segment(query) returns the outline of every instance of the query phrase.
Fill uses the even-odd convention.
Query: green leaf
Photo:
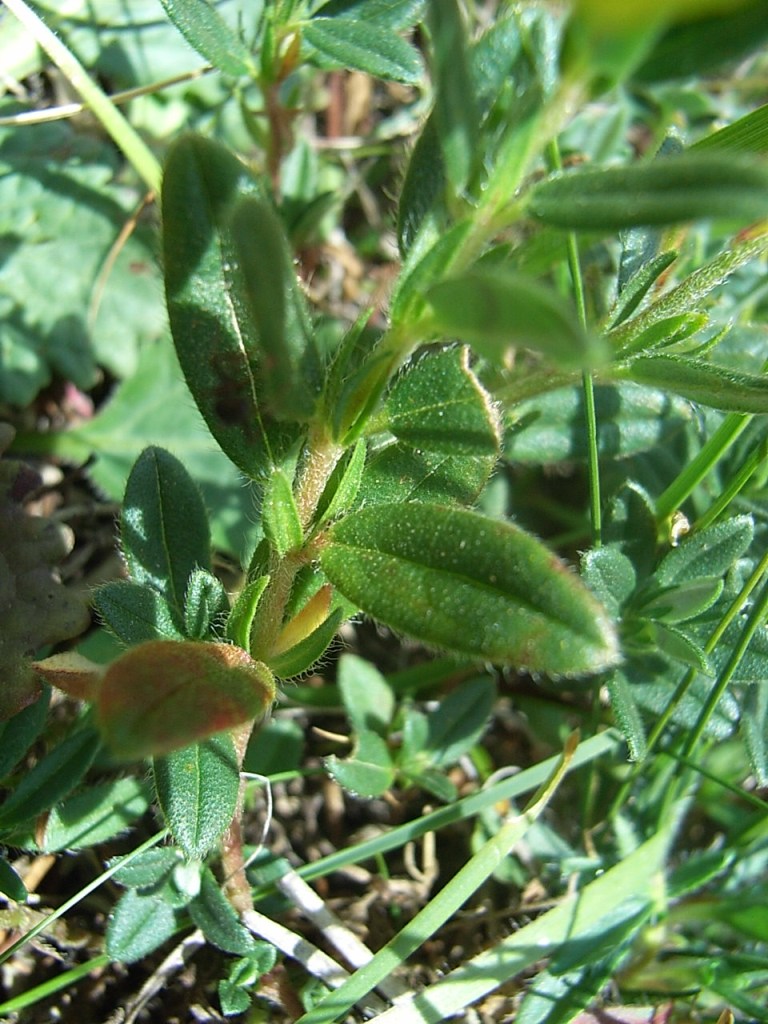
[[[176,918],[173,908],[159,896],[141,894],[132,889],[121,897],[109,919],[106,935],[106,952],[111,959],[125,963],[133,963],[143,958],[168,940],[176,931]]]
[[[411,501],[445,503],[457,502],[466,506],[475,502],[487,481],[497,461],[495,456],[474,456],[443,454],[417,450],[406,444],[394,443],[375,451],[369,459],[362,477],[359,496],[361,504],[377,504],[400,501]]]
[[[387,744],[376,732],[364,731],[356,734],[355,748],[350,758],[340,761],[334,754],[324,759],[324,763],[327,771],[341,786],[360,797],[379,797],[393,785],[395,773]]]
[[[255,939],[239,920],[232,906],[223,894],[210,869],[203,868],[200,892],[189,904],[190,916],[209,942],[226,952],[242,956],[254,949],[256,945]]]
[[[432,38],[433,65],[432,70],[435,97],[434,120],[446,171],[455,194],[460,194],[467,184],[478,156],[477,136],[479,116],[468,61],[468,45],[461,13],[456,0],[443,0],[438,4],[431,4],[428,9],[428,22]]]
[[[606,459],[624,458],[657,448],[668,443],[692,421],[694,415],[689,403],[669,394],[661,388],[643,387],[627,382],[612,384],[597,384],[594,390],[597,425],[597,442],[599,454]],[[508,461],[541,465],[588,458],[588,442],[585,428],[586,418],[583,387],[559,388],[515,404],[508,415],[508,425],[504,435],[504,454]]]
[[[704,529],[687,535],[683,541],[666,554],[654,574],[654,582],[661,587],[684,585],[690,580],[723,576],[746,551],[751,543],[754,535],[754,524],[751,516],[740,515],[714,524]]]
[[[259,603],[270,579],[269,575],[264,575],[252,580],[245,585],[236,598],[228,619],[226,629],[226,636],[237,646],[246,650],[250,649],[250,633]]]
[[[320,660],[334,639],[342,622],[346,616],[344,610],[339,608],[335,610],[317,627],[307,636],[285,651],[269,656],[268,663],[270,668],[278,678],[289,679],[304,673]]]
[[[195,744],[153,761],[153,776],[159,804],[168,828],[187,858],[191,860],[202,860],[214,847],[230,823],[236,809],[240,783],[237,759],[231,735],[221,734],[201,743]]]
[[[337,682],[347,714],[355,732],[371,731],[385,736],[394,713],[395,705],[395,696],[392,688],[384,677],[373,664],[353,654],[343,654],[339,661],[337,676]]]
[[[394,31],[404,30],[416,24],[421,19],[427,0],[330,0],[315,11],[316,16],[326,18],[348,18],[377,24]]]
[[[270,708],[274,697],[274,680],[266,666],[253,660],[243,649],[225,643],[158,640],[144,643],[130,649],[108,667],[98,692],[97,711],[100,729],[115,755],[129,760],[162,754],[249,721],[263,718]]]
[[[472,230],[472,221],[466,218],[442,233],[423,228],[408,249],[407,257],[401,270],[390,304],[390,317],[393,325],[408,324],[417,320],[425,308],[427,291],[434,283],[442,280],[449,274],[453,260],[459,256]]]
[[[318,505],[317,518],[319,523],[330,522],[352,509],[356,502],[366,461],[367,450],[365,440],[361,438],[353,447],[347,458],[341,459],[331,475]]]
[[[182,640],[183,634],[176,624],[170,606],[163,596],[151,587],[140,583],[122,580],[111,581],[96,588],[92,598],[94,606],[107,628],[127,647],[149,640],[164,639]]]
[[[313,414],[313,399],[319,395],[319,360],[306,303],[298,287],[295,270],[281,223],[271,204],[258,196],[241,196],[234,201],[224,241],[225,253],[231,253],[231,261],[224,266],[238,320],[251,328],[244,341],[259,369],[258,384],[270,413],[277,418],[306,422]]]
[[[303,542],[303,531],[290,482],[282,470],[274,470],[266,482],[261,511],[263,528],[266,536],[281,559],[290,551],[300,548]]]
[[[196,136],[183,136],[170,149],[165,170],[162,203],[164,256],[167,302],[171,328],[182,371],[197,405],[221,448],[243,472],[256,478],[277,463],[296,439],[297,429],[275,424],[270,418],[261,383],[261,354],[256,343],[259,334],[252,322],[232,248],[230,233],[232,208],[240,197],[259,195],[255,181],[248,174],[244,165],[224,147]]]
[[[488,675],[466,681],[438,703],[438,707],[427,715],[427,738],[424,752],[431,766],[444,769],[453,764],[479,741],[486,728],[492,712],[496,694],[496,686]]]
[[[160,0],[169,18],[193,48],[211,64],[226,74],[236,77],[248,74],[253,68],[252,57],[238,35],[233,32],[211,4],[203,0]]]
[[[39,699],[9,719],[0,722],[0,780],[8,775],[25,754],[43,730],[47,715],[51,692],[49,687],[45,687]]]
[[[377,23],[336,17],[315,17],[303,24],[302,39],[312,48],[311,58],[320,66],[326,68],[343,68],[359,70],[380,78],[414,85],[420,82],[423,74],[423,67],[417,51],[387,27]]]
[[[618,492],[610,498],[606,506],[603,522],[603,540],[605,546],[614,546],[629,558],[635,568],[638,580],[642,580],[649,575],[655,564],[656,558],[657,530],[655,511],[651,499],[641,486],[631,480],[622,485]]]
[[[40,848],[46,852],[54,852],[66,849],[79,849],[107,841],[125,830],[149,808],[148,786],[141,780],[128,777],[97,785],[81,791],[65,800],[51,811],[46,821]]]
[[[693,151],[725,150],[729,152],[746,152],[760,154],[768,153],[768,104],[764,104],[733,122],[694,143],[688,150]]]
[[[582,330],[575,312],[552,291],[527,277],[502,268],[479,266],[460,275],[448,278],[428,289],[427,299],[432,309],[435,324],[445,335],[457,337],[470,343],[479,353],[495,363],[503,365],[511,347],[522,346],[538,351],[558,365],[568,368],[582,368],[595,365],[604,357],[601,345]]]
[[[656,621],[652,621],[650,627],[654,648],[674,660],[690,666],[707,676],[715,676],[713,666],[702,647],[679,628]]]
[[[9,899],[19,903],[26,903],[29,894],[21,878],[2,855],[0,857],[0,892]]]
[[[177,848],[168,846],[149,849],[131,860],[117,871],[113,877],[116,883],[129,888],[146,889],[155,888],[163,882],[180,863],[181,853]],[[111,861],[110,866],[115,862]]]
[[[645,759],[647,752],[647,744],[645,730],[641,714],[633,695],[632,687],[627,678],[621,670],[615,669],[609,675],[605,683],[613,712],[618,726],[627,743],[631,760],[639,762]]]
[[[462,347],[428,351],[423,357],[413,361],[393,384],[385,403],[386,428],[400,440],[411,447],[445,454],[469,456],[498,456],[500,441],[499,412],[469,366],[469,349]]]
[[[491,520],[465,510],[413,503],[380,505],[352,513],[329,530],[319,554],[321,566],[341,593],[372,617],[432,645],[477,659],[494,661],[549,674],[571,676],[605,669],[617,659],[616,637],[607,616],[580,581],[542,543],[510,523]]]
[[[604,546],[584,552],[581,562],[582,577],[592,591],[614,618],[618,618],[623,605],[627,602],[634,592],[637,581],[634,567],[630,559],[614,546]]]
[[[744,699],[744,711],[741,722],[742,730],[751,768],[760,786],[768,785],[768,680],[762,677],[756,685],[749,688]]]
[[[40,759],[24,776],[11,794],[0,807],[0,828],[7,828],[32,818],[54,806],[79,784],[90,767],[100,746],[100,737],[92,728],[80,728]]]
[[[678,255],[677,251],[666,251],[656,255],[641,264],[629,279],[621,290],[614,306],[609,315],[608,323],[610,327],[615,327],[629,317],[637,308],[659,278],[676,259]]]
[[[284,772],[299,771],[303,762],[306,743],[305,731],[302,725],[295,719],[274,717],[259,730],[252,734],[242,766],[244,771],[266,776]]]
[[[191,639],[207,640],[220,635],[219,627],[227,618],[230,608],[227,594],[220,580],[205,569],[196,569],[190,574],[184,604],[184,634]]]
[[[166,599],[176,624],[180,626],[183,620],[184,599],[191,573],[196,569],[210,565],[210,534],[206,513],[198,489],[181,463],[168,452],[154,446],[144,451],[135,464],[127,483],[121,518],[121,539],[124,555],[133,581],[156,590]]]
[[[694,402],[725,411],[759,414],[768,412],[768,376],[736,372],[698,359],[662,355],[637,357],[631,361],[619,372],[637,383],[653,387],[663,387]]]
[[[639,607],[639,614],[655,620],[673,624],[693,618],[703,613],[717,601],[723,590],[723,580],[719,577],[702,577],[689,580],[664,589],[659,592],[654,591]]]
[[[768,171],[756,163],[729,155],[685,153],[658,158],[651,164],[572,171],[543,181],[531,190],[527,207],[529,215],[543,222],[566,230],[613,231],[637,225],[666,225],[699,218],[722,218],[745,221],[756,220],[768,214]]]

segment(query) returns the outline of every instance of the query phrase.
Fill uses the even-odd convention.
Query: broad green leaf
[[[754,161],[713,153],[686,153],[661,157],[648,164],[573,171],[550,178],[534,186],[528,197],[527,210],[529,215],[543,222],[566,230],[613,231],[637,225],[666,225],[699,218],[723,218],[747,221],[756,220],[768,214],[768,171]]]
[[[641,714],[633,695],[633,689],[623,672],[619,669],[614,669],[608,676],[605,683],[615,720],[627,743],[631,761],[643,761],[647,753],[647,744],[645,730]]]
[[[445,503],[454,502],[465,505],[474,503],[487,481],[497,461],[495,456],[453,455],[417,450],[407,444],[393,443],[373,452],[362,476],[359,497],[364,504],[410,501]]]
[[[314,400],[319,394],[319,358],[315,346],[308,310],[298,286],[292,259],[279,218],[268,201],[257,196],[247,195],[234,200],[224,240],[225,257],[231,253],[231,260],[223,264],[238,321],[251,328],[244,342],[259,369],[257,387],[262,391],[267,409],[277,418],[305,422],[312,416]]]
[[[411,323],[422,314],[426,305],[426,293],[433,284],[443,279],[449,274],[452,263],[460,254],[472,230],[472,222],[466,218],[442,233],[423,228],[408,249],[407,256],[400,273],[390,304],[390,315],[393,325]]]
[[[94,592],[92,599],[95,608],[107,628],[127,647],[149,640],[164,639],[182,640],[183,633],[176,623],[168,603],[163,596],[150,586],[130,581],[121,580],[109,582],[98,587]]]
[[[41,696],[33,703],[9,719],[0,722],[0,780],[8,775],[26,753],[42,731],[46,721],[51,691],[46,686]]]
[[[375,23],[394,31],[404,30],[416,24],[421,19],[427,0],[329,0],[315,11],[316,16],[326,18],[347,18]]]
[[[686,536],[684,540],[666,554],[654,574],[654,582],[661,587],[684,585],[691,580],[724,575],[749,547],[754,535],[754,524],[751,516],[741,514]]]
[[[463,683],[440,701],[439,706],[428,714],[425,754],[431,767],[445,768],[453,764],[479,741],[487,726],[492,713],[496,694],[496,687],[490,676],[482,676]]]
[[[768,785],[768,681],[764,676],[756,686],[749,687],[744,699],[744,712],[741,723],[745,743],[749,756],[750,764],[760,786]]]
[[[395,694],[385,678],[373,664],[353,654],[343,654],[339,661],[337,681],[347,715],[355,732],[370,731],[385,735],[394,713],[395,705]]]
[[[697,359],[666,355],[638,356],[618,372],[637,383],[652,387],[663,387],[694,402],[725,411],[759,414],[768,412],[768,376],[736,372],[714,364]]]
[[[318,626],[294,645],[269,656],[268,661],[269,667],[278,678],[289,679],[305,673],[322,658],[333,641],[345,616],[344,609],[337,608]]]
[[[242,486],[241,474],[216,444],[198,411],[189,399],[189,390],[184,382],[171,343],[165,342],[143,347],[134,374],[120,385],[113,396],[93,419],[52,439],[55,450],[79,461],[92,454],[97,457],[87,469],[94,484],[112,500],[121,501],[127,480],[136,460],[145,448],[159,442],[181,460],[200,488],[211,519],[213,540],[217,547],[239,555],[250,546],[252,529],[247,518],[254,502],[249,489]]]
[[[230,608],[227,594],[220,580],[205,569],[196,569],[190,574],[184,603],[184,633],[188,638],[202,640],[211,639],[220,633],[219,628],[227,618]]]
[[[143,452],[135,464],[127,483],[121,517],[121,540],[124,554],[133,582],[156,589],[166,600],[176,623],[180,626],[183,621],[184,598],[191,572],[210,565],[210,534],[206,513],[199,491],[182,464],[168,452],[160,448],[152,447]]]
[[[615,546],[604,546],[584,552],[581,562],[582,577],[592,591],[613,617],[618,618],[623,605],[627,602],[634,592],[637,581],[634,567],[630,559]]]
[[[69,797],[51,811],[46,821],[40,848],[47,853],[71,848],[78,849],[107,841],[129,828],[132,823],[146,812],[150,803],[147,785],[142,780],[128,777],[90,787]]]
[[[28,820],[49,809],[61,800],[78,785],[90,767],[100,746],[100,738],[92,728],[80,728],[39,759],[35,765],[25,775],[0,807],[0,828],[7,828]]]
[[[552,291],[525,276],[501,268],[479,266],[460,275],[449,277],[428,289],[427,296],[435,325],[443,334],[467,341],[482,355],[503,366],[512,346],[521,346],[538,351],[558,365],[568,368],[580,368],[596,365],[603,357],[601,345],[582,330],[575,312]]]
[[[650,624],[651,635],[656,649],[673,660],[681,662],[694,668],[706,676],[715,676],[713,666],[704,649],[687,634],[677,627],[653,620]]]
[[[408,365],[402,375],[395,380],[387,397],[384,412],[386,428],[402,442],[414,448],[445,454],[469,456],[498,456],[500,441],[499,413],[469,365],[469,350],[465,347],[429,351]]]
[[[251,628],[262,596],[269,582],[270,576],[264,575],[252,580],[245,585],[236,598],[227,622],[226,635],[234,644],[246,650],[250,649],[250,641]]]
[[[233,741],[229,735],[222,734],[202,742],[194,744],[161,758],[153,759],[153,777],[159,804],[166,823],[175,841],[189,860],[201,860],[210,852],[232,820],[236,808],[240,785],[238,765]]]
[[[397,230],[399,250],[403,257],[410,255],[419,233],[434,242],[441,236],[440,229],[448,220],[448,211],[445,199],[446,175],[438,131],[434,118],[429,117],[410,155],[399,197]],[[395,296],[401,293],[404,280],[402,276],[396,287]]]
[[[303,542],[303,531],[290,482],[283,471],[276,468],[266,481],[261,511],[263,528],[266,536],[281,559],[287,552],[300,548]]]
[[[207,0],[160,0],[167,15],[191,46],[211,64],[226,74],[237,77],[247,74],[253,69],[253,62],[250,54],[238,35],[234,33]]]
[[[130,649],[107,668],[98,694],[97,711],[99,725],[107,743],[119,758],[134,759],[165,753],[254,719],[262,719],[270,709],[274,696],[274,680],[266,666],[251,659],[245,651],[230,644],[207,642],[158,640],[144,643]]]
[[[661,389],[622,383],[598,385],[594,388],[597,424],[597,443],[600,456],[607,458],[624,458],[657,448],[667,443],[693,420],[694,415],[689,403]],[[514,405],[508,415],[508,426],[504,436],[504,454],[508,461],[544,465],[563,461],[582,460],[588,458],[588,444],[585,427],[586,419],[583,388],[578,387],[556,389]]]
[[[616,547],[631,560],[640,581],[644,579],[651,573],[656,561],[657,529],[655,511],[651,499],[639,484],[631,480],[622,485],[618,492],[609,499],[604,513],[603,524],[603,541],[605,546]]]
[[[274,717],[251,736],[242,767],[243,771],[267,776],[283,772],[299,771],[303,760],[306,743],[305,729],[296,719]]]
[[[380,78],[416,85],[422,79],[423,69],[418,52],[409,44],[385,26],[372,21],[332,17],[315,17],[302,25],[302,41],[310,46],[311,59],[321,67],[356,69]]]
[[[641,615],[667,623],[679,623],[700,615],[713,605],[721,595],[724,585],[721,577],[702,577],[690,579],[654,593],[642,603],[638,610]]]
[[[111,959],[127,964],[140,960],[165,942],[174,934],[177,924],[173,908],[161,896],[140,894],[132,888],[121,897],[109,918],[106,935],[106,951]]]
[[[459,195],[466,186],[478,157],[477,144],[479,113],[475,99],[468,61],[468,45],[461,12],[456,0],[441,0],[439,4],[432,3],[428,9],[428,22],[431,34],[433,62],[432,67],[433,85],[435,92],[434,121],[444,165],[454,193]]]
[[[617,658],[617,641],[605,612],[576,577],[542,543],[510,523],[490,520],[472,512],[435,505],[409,503],[380,505],[354,512],[329,529],[319,553],[320,565],[342,594],[371,616],[426,643],[476,659],[494,661],[553,675],[571,676],[607,669]]]
[[[189,913],[197,927],[201,929],[207,940],[220,949],[226,952],[242,956],[255,948],[256,942],[252,935],[239,920],[231,904],[224,895],[210,870],[205,867],[202,873],[200,893],[189,903]]]
[[[124,887],[142,889],[152,889],[159,885],[173,870],[180,863],[181,853],[177,848],[165,846],[153,848],[145,851],[130,861],[118,870],[113,877],[116,882]]]
[[[25,903],[29,895],[23,881],[17,873],[7,861],[4,856],[0,856],[0,891],[5,897],[18,903]]]
[[[382,795],[391,787],[394,781],[395,773],[389,749],[384,739],[375,732],[365,731],[356,734],[355,749],[349,758],[341,760],[334,755],[327,757],[324,762],[326,770],[342,787],[361,797],[374,797]]]
[[[221,448],[245,474],[256,477],[276,463],[295,440],[298,431],[272,422],[261,384],[261,354],[256,343],[258,333],[251,319],[231,247],[230,229],[232,209],[239,198],[259,195],[258,187],[243,165],[232,153],[212,141],[190,135],[182,137],[171,147],[165,167],[162,208],[166,292],[170,324],[182,371],[197,405]]]

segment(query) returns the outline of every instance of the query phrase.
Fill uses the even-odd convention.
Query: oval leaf
[[[172,936],[176,928],[176,918],[173,910],[167,901],[158,896],[140,894],[133,889],[125,893],[117,904],[109,920],[106,937],[106,951],[110,958],[125,963],[132,963],[143,958]]]
[[[170,19],[193,48],[215,67],[227,74],[234,76],[241,76],[248,73],[253,64],[249,52],[240,39],[223,20],[213,6],[205,0],[160,0]]]
[[[601,670],[617,661],[617,641],[606,613],[574,574],[536,539],[510,523],[489,520],[473,512],[430,505],[390,504],[358,510],[329,530],[319,558],[323,569],[341,593],[370,615],[429,644],[473,658],[498,662],[549,674],[570,676]]]
[[[108,743],[118,757],[133,759],[164,753],[265,715],[274,700],[274,680],[266,666],[252,660],[245,651],[230,644],[164,641],[146,642],[132,649],[108,666],[98,697],[97,710],[100,727]]]
[[[562,366],[580,368],[593,365],[600,359],[600,346],[582,330],[575,312],[546,287],[516,273],[501,268],[481,267],[440,282],[428,290],[427,298],[432,307],[436,325],[445,335],[457,337],[470,343],[482,355],[494,362],[504,364],[511,346],[516,345],[536,350]]]
[[[143,780],[127,777],[91,787],[75,794],[53,809],[46,821],[40,848],[48,853],[66,849],[78,849],[106,841],[124,831],[149,808],[148,787]]]
[[[233,271],[232,241],[229,233],[232,208],[239,197],[258,195],[258,187],[241,162],[223,146],[190,134],[179,139],[170,149],[164,173],[162,204],[165,283],[170,324],[182,372],[200,411],[221,448],[245,474],[256,477],[271,466],[296,438],[296,430],[275,424],[267,414],[260,379],[260,354],[253,341],[259,337],[251,318],[241,279]]]
[[[239,771],[233,740],[228,734],[222,734],[204,742],[195,744],[153,761],[153,774],[158,800],[165,820],[176,842],[190,860],[201,859],[212,849],[231,821],[236,808],[239,791]]]
[[[158,447],[149,447],[140,455],[131,472],[126,487],[121,520],[121,538],[123,550],[133,582],[148,586],[159,592],[166,600],[180,626],[183,620],[184,599],[190,575],[196,569],[210,565],[210,534],[206,512],[198,489],[181,462],[168,452]]]
[[[314,49],[316,63],[323,67],[340,67],[359,70],[378,77],[415,85],[421,80],[423,68],[417,51],[388,28],[364,19],[315,17],[303,26],[303,39]]]
[[[718,217],[748,221],[764,217],[768,212],[768,170],[748,160],[741,160],[731,155],[685,153],[661,158],[648,165],[581,170],[562,174],[537,184],[531,191],[527,212],[542,222],[568,230],[618,230],[638,225],[665,225],[693,219]]]

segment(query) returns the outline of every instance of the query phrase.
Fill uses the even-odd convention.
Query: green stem
[[[754,474],[764,463],[768,455],[768,438],[764,438],[750,454],[720,495],[695,525],[697,530],[704,529],[716,520],[746,485]]]
[[[158,194],[161,182],[161,167],[154,154],[109,98],[92,79],[74,55],[23,0],[5,0],[5,6],[28,30],[38,44],[58,67],[91,110],[152,192]]]

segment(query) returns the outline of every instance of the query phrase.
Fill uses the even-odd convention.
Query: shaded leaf
[[[96,610],[109,630],[127,647],[149,640],[164,639],[182,639],[184,635],[176,623],[168,603],[161,594],[149,586],[125,580],[104,583],[94,591],[92,600]]]
[[[498,413],[489,396],[471,369],[469,363],[469,349],[463,347],[428,351],[422,358],[413,361],[392,385],[385,404],[386,427],[401,441],[415,448],[452,455],[496,456],[499,450],[500,432]]]
[[[467,341],[481,354],[493,362],[503,365],[511,347],[516,345],[536,350],[557,364],[567,368],[592,366],[599,362],[603,354],[600,344],[581,329],[576,313],[551,290],[523,275],[502,268],[481,266],[433,285],[426,294],[432,309],[436,326],[445,334]]]
[[[664,387],[677,394],[706,406],[726,411],[761,414],[768,412],[768,376],[741,373],[699,360],[674,356],[659,355],[655,356],[642,356],[632,360],[621,373],[638,383],[656,387]]]
[[[0,722],[0,779],[4,778],[12,770],[25,754],[42,731],[46,720],[50,698],[50,690],[47,686],[37,700],[9,719]]]
[[[210,870],[204,867],[201,878],[200,893],[189,903],[189,913],[197,927],[201,929],[207,940],[220,949],[232,954],[245,955],[255,948],[256,941],[239,920],[231,904],[224,895]]]
[[[482,676],[463,683],[440,701],[438,707],[427,715],[427,739],[424,753],[432,767],[444,768],[454,763],[478,741],[484,732],[492,712],[496,694],[495,684],[489,676]]]
[[[215,635],[220,635],[219,627],[226,619],[230,608],[227,594],[220,580],[205,569],[196,569],[190,574],[184,604],[184,632],[186,637],[199,640],[210,639]]]
[[[147,784],[136,778],[122,778],[85,789],[66,799],[52,810],[46,821],[40,848],[47,852],[54,852],[68,848],[75,849],[92,846],[112,838],[127,829],[134,821],[145,813],[149,806],[149,796]]]
[[[346,712],[355,732],[371,731],[385,736],[395,709],[395,696],[391,686],[375,666],[362,658],[352,654],[343,654],[339,661],[337,681]]]
[[[374,21],[335,17],[315,17],[303,24],[302,39],[313,49],[312,57],[319,66],[333,68],[339,67],[359,70],[380,78],[411,84],[419,83],[423,74],[423,68],[418,52],[389,28]]]
[[[322,568],[341,592],[368,614],[427,643],[474,658],[504,663],[557,675],[576,675],[609,667],[617,658],[616,637],[604,611],[579,581],[542,543],[510,523],[490,520],[472,512],[434,505],[410,503],[381,505],[352,513],[329,530],[319,556]]]

